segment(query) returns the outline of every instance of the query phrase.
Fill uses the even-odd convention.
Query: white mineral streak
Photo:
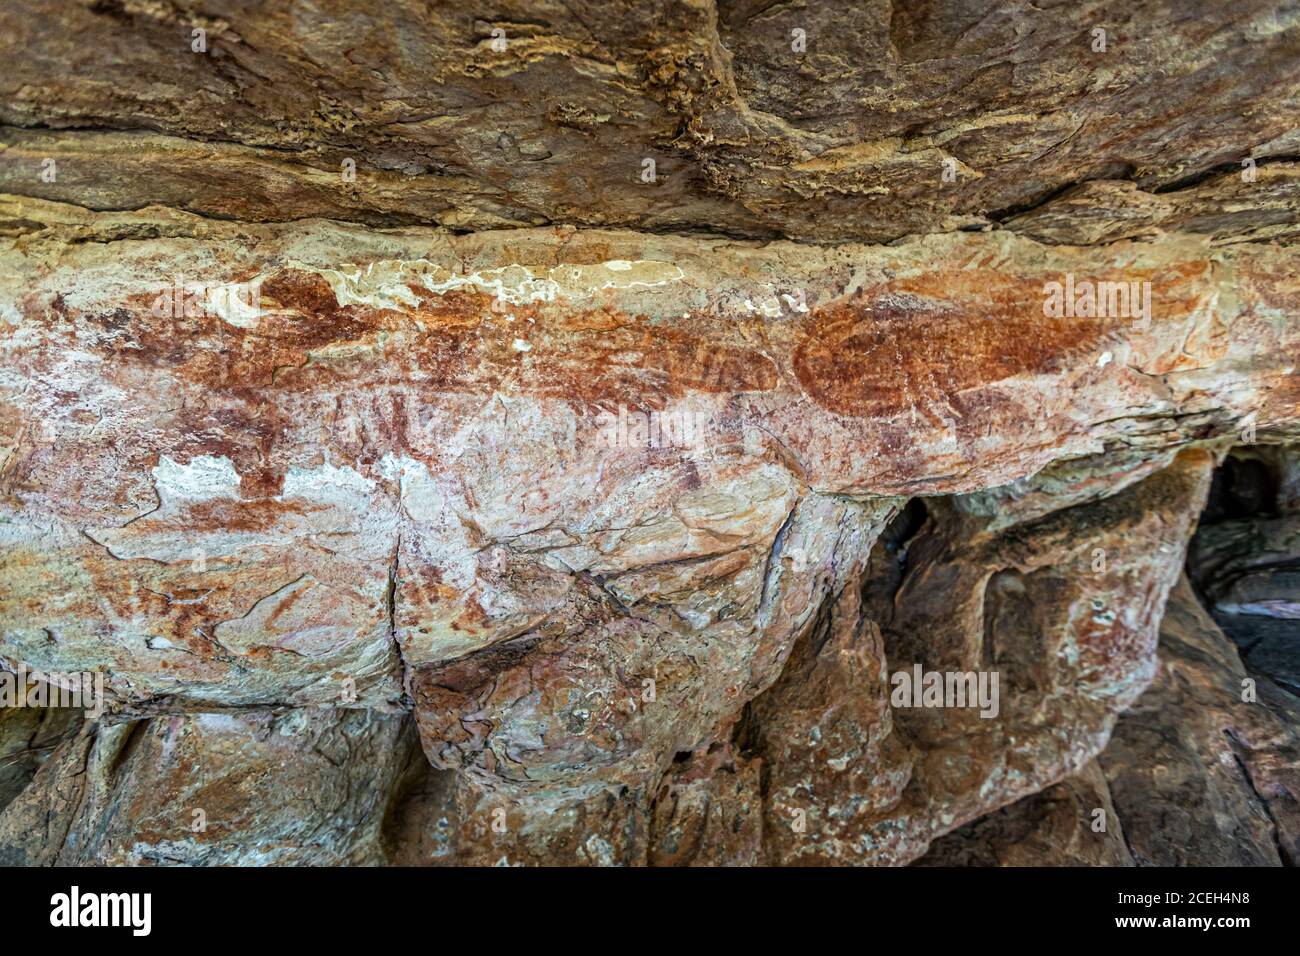
[[[184,464],[180,464],[164,454],[152,471],[159,496],[164,502],[176,499],[199,501],[222,498],[239,499],[240,477],[230,459],[223,456],[199,456]]]
[[[414,281],[438,296],[462,288],[493,295],[497,302],[518,306],[554,302],[561,298],[587,299],[604,290],[622,290],[665,286],[683,279],[686,275],[681,268],[670,263],[651,260],[613,260],[597,265],[559,266],[540,271],[530,266],[517,264],[460,275],[428,260],[382,260],[361,266],[319,270],[332,289],[340,306],[359,305],[387,309],[401,309],[416,307],[420,301],[408,285]]]
[[[338,467],[326,463],[317,467],[308,469],[292,466],[286,474],[280,499],[302,498],[352,508],[363,506],[375,489],[375,483],[348,466]]]

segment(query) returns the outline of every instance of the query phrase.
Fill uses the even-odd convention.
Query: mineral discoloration
[[[639,833],[674,756],[726,741],[748,704],[775,682],[826,602],[862,574],[872,541],[906,496],[1026,480],[1051,460],[1121,442],[1142,446],[1148,474],[1184,442],[1215,438],[1254,412],[1266,432],[1292,429],[1294,405],[1283,397],[1296,330],[1287,321],[1286,249],[1219,250],[1182,239],[1125,247],[1118,261],[1154,286],[1151,318],[1045,319],[1043,285],[1069,271],[1095,279],[1110,275],[1076,254],[1004,237],[956,237],[890,249],[760,248],[612,234],[579,247],[579,267],[556,266],[570,240],[552,230],[499,238],[532,264],[489,274],[487,237],[449,241],[456,255],[395,234],[366,268],[339,262],[342,245],[328,232],[312,244],[272,226],[252,256],[220,225],[205,224],[203,241],[118,242],[110,284],[102,247],[73,247],[58,267],[42,267],[41,248],[12,244],[6,258],[36,280],[10,291],[20,319],[4,332],[15,456],[7,468],[7,596],[1,607],[8,656],[35,666],[108,666],[115,707],[146,714],[216,707],[341,702],[386,709],[413,705],[428,757],[476,787],[471,803],[506,799],[531,821],[607,793],[628,793]],[[1070,680],[1090,697],[1056,708],[1078,727],[1068,743],[1018,744],[1041,768],[1033,776],[1008,766],[1003,733],[989,738],[990,767],[927,764],[870,771],[865,780],[895,779],[908,793],[872,790],[882,815],[831,841],[816,859],[908,860],[940,829],[1047,784],[1100,747],[1112,718],[1149,679],[1151,630],[1197,498],[1188,490],[1160,520],[1127,533],[1170,550],[1149,573],[1130,561],[1068,601],[1043,562],[1083,569],[1095,541],[1064,517],[1005,527],[935,581],[945,563],[912,572],[897,601],[919,614],[929,591],[992,588],[991,626],[1037,592],[1073,662]],[[218,279],[257,285],[259,317],[245,328],[211,315],[156,315],[154,278],[188,274],[233,255]],[[907,627],[910,658],[1023,667],[1046,651],[1008,636],[981,651],[979,603],[941,613],[960,628]],[[688,410],[709,422],[703,448],[610,440],[598,412]],[[1040,491],[1040,514],[1099,494],[1120,502],[1132,477],[1085,471]],[[753,307],[775,262],[807,305],[774,318]],[[1011,684],[1019,699],[1050,693],[1062,676],[1031,671]],[[1278,343],[1245,384],[1235,372],[1263,333]],[[822,842],[787,848],[767,840],[764,858],[794,861]],[[905,754],[877,713],[865,738]],[[918,790],[932,772],[975,800]],[[762,759],[771,780],[790,770],[772,753]],[[937,273],[927,258],[941,249],[957,264]],[[30,219],[58,209],[18,202]],[[768,792],[769,818],[789,810]],[[658,703],[640,701],[650,680]]]
[[[776,864],[1294,862],[1295,524],[1300,492],[1299,71],[1300,17],[1277,0],[1067,5],[695,2],[459,4],[93,2],[13,2],[0,9],[0,253],[0,681],[24,669],[101,674],[103,714],[0,709],[0,861],[39,864],[753,865]],[[970,676],[984,703],[895,698],[896,676]],[[1187,570],[1239,656],[1178,588],[1157,650],[1161,620],[1205,501],[1210,503]],[[1099,841],[1070,822],[1091,802],[1124,824]],[[1227,699],[1230,683],[1257,678],[1270,717]],[[1186,803],[1217,822],[1201,830],[1173,807]]]
[[[1071,772],[1103,747],[1118,714],[1136,699],[1153,675],[1157,612],[1176,579],[1192,520],[1207,490],[1211,460],[1205,453],[1189,453],[1166,470],[1094,504],[1083,504],[988,535],[979,521],[937,508],[907,547],[907,568],[896,588],[866,600],[846,592],[797,654],[773,689],[753,702],[757,752],[767,773],[768,852],[772,862],[814,864],[851,862],[905,863],[923,854],[930,839],[1024,793],[1035,793]],[[889,676],[919,663],[926,672],[998,672],[1000,702],[992,719],[978,709],[895,707]],[[1100,571],[1087,566],[1099,548],[1110,563]]]
[[[0,842],[6,863],[32,865],[360,865],[381,862],[379,835],[385,799],[406,757],[403,718],[353,711],[313,711],[301,709],[288,714],[203,714],[89,728],[54,751],[38,774],[61,786],[56,776],[72,762],[82,768],[75,788],[61,789],[53,803],[46,798],[41,778],[0,816]],[[247,834],[261,833],[260,845],[248,846]]]
[[[1160,669],[1150,690],[1118,722],[1111,742],[1100,759],[1078,775],[937,841],[922,862],[931,865],[1233,865],[1264,866],[1295,865],[1297,849],[1297,792],[1300,787],[1300,756],[1295,727],[1298,699],[1262,677],[1258,701],[1242,700],[1243,668],[1234,648],[1208,617],[1185,577],[1172,593],[1161,631]],[[1098,811],[1105,813],[1103,826],[1096,825]]]
[[[1297,23],[1295,11],[1275,0],[1042,7],[1029,2],[868,5],[661,2],[533,4],[512,13],[490,5],[224,5],[210,18],[173,3],[48,3],[19,0],[0,13],[0,31],[12,48],[0,93],[3,190],[103,209],[134,209],[151,202],[239,221],[290,221],[316,216],[387,226],[417,223],[476,230],[566,222],[592,226],[715,231],[745,237],[876,241],[994,224],[1078,184],[1118,181],[1176,209],[1155,222],[1192,232],[1268,226],[1270,200],[1256,191],[1225,216],[1197,194],[1197,180],[1253,157],[1264,164],[1295,156]],[[44,158],[55,158],[64,174],[48,183],[38,177]],[[191,29],[207,29],[207,53],[191,51]],[[47,64],[77,62],[76,76],[53,75]],[[1108,30],[1105,50],[1094,49],[1098,24]],[[646,159],[656,162],[654,180],[642,179]],[[339,175],[349,158],[356,176]]]

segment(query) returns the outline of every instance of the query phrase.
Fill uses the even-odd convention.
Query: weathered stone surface
[[[0,811],[29,784],[36,771],[62,739],[75,732],[82,719],[81,713],[69,708],[29,707],[0,707]]]
[[[573,859],[593,832],[621,834],[591,852],[594,861],[644,859],[654,796],[675,755],[724,740],[746,704],[770,686],[829,596],[862,578],[875,537],[908,494],[1003,489],[958,500],[989,536],[1135,483],[1169,461],[1178,444],[1221,434],[1252,413],[1265,434],[1289,434],[1295,420],[1294,325],[1272,320],[1290,306],[1288,250],[1171,239],[1126,248],[1116,261],[1153,277],[1156,303],[1150,322],[1043,318],[1041,281],[1087,265],[1083,254],[1001,236],[931,239],[889,249],[757,245],[556,230],[453,238],[347,228],[226,225],[147,213],[100,217],[49,204],[10,200],[23,226],[2,257],[19,279],[5,285],[8,429],[3,563],[10,586],[0,603],[6,656],[34,667],[107,670],[115,710],[142,714],[343,702],[393,710],[413,704],[429,758],[468,779],[457,791],[462,823],[476,834],[502,805],[520,817],[501,840],[464,836],[479,861]],[[1111,718],[1146,678],[1149,630],[1197,502],[1188,490],[1157,527],[1133,526],[1161,570],[1094,598],[1124,617],[1132,642],[1097,647],[1080,674],[1114,684],[1089,716],[1061,703],[1034,756],[1042,773],[965,793],[873,794],[885,816],[824,857],[765,846],[768,855],[899,863],[920,853],[931,835],[1055,779],[1097,751]],[[210,297],[191,315],[155,314],[161,284],[199,273],[261,284],[256,315]],[[901,652],[912,661],[961,655],[980,630],[961,608],[933,609],[905,583],[899,613],[960,621],[949,637],[919,618]],[[619,409],[697,416],[708,436],[701,447],[609,432]],[[1065,523],[1016,559],[1026,570],[1113,543]],[[948,571],[978,590],[991,570],[973,552]],[[994,739],[972,781],[1009,759]],[[1044,464],[1125,444],[1082,467]],[[909,779],[905,760],[864,780]],[[1022,666],[1035,671],[1039,649],[1024,641]],[[173,238],[126,239],[137,227]]]
[[[902,864],[924,855],[976,863],[1188,860],[1196,825],[1132,810],[1136,800],[1177,804],[1179,779],[1219,813],[1206,856],[1268,862],[1294,859],[1290,803],[1300,565],[1293,537],[1300,510],[1299,13],[1277,0],[1109,3],[557,2],[463,4],[129,0],[15,0],[0,9],[0,668],[103,674],[108,714],[0,712],[0,858],[31,863],[321,863],[641,865]],[[1156,627],[1219,462],[1189,571],[1270,703],[1271,722],[1227,706],[1183,714],[1242,669],[1217,632],[1183,640],[1185,607],[1154,691]],[[912,667],[1001,677],[997,716],[893,703],[891,676]],[[1067,831],[1072,814],[1101,795],[1100,765],[1141,837],[1130,846]],[[1232,756],[1264,797],[1198,767]],[[208,831],[187,830],[196,798],[210,802]],[[1214,645],[1212,674],[1177,643]],[[1099,758],[1120,714],[1125,737]],[[1273,857],[1259,807],[1275,815]],[[1235,751],[1214,734],[1231,722]]]
[[[260,221],[325,216],[380,224],[419,222],[474,229],[556,222],[725,231],[736,235],[872,241],[990,224],[1078,182],[1128,179],[1147,191],[1178,186],[1247,158],[1292,157],[1300,102],[1300,25],[1295,10],[1275,0],[1065,4],[946,2],[774,5],[751,2],[539,2],[499,4],[209,3],[201,13],[173,2],[16,0],[0,11],[7,69],[0,83],[2,190],[115,210],[159,202],[210,215]],[[63,174],[51,184],[39,178],[44,158],[55,158]],[[355,182],[339,175],[347,158],[356,164]],[[647,158],[657,162],[653,183],[641,178]],[[194,29],[205,30],[205,52],[194,52]]]
[[[1296,864],[1300,819],[1300,700],[1261,677],[1255,699],[1243,700],[1245,671],[1233,646],[1203,610],[1185,577],[1172,594],[1161,629],[1160,669],[1151,687],[1119,721],[1100,762],[1065,782],[978,821],[936,842],[922,862],[927,865],[1048,865],[1249,866]],[[1095,810],[1105,810],[1106,831],[1094,832]]]
[[[686,559],[684,572],[667,578],[672,587],[620,594],[626,579],[581,569],[593,591],[570,621],[577,634],[538,635],[507,642],[440,666],[415,671],[415,708],[426,749],[435,765],[457,769],[488,791],[519,800],[524,814],[551,816],[562,803],[586,804],[597,793],[622,793],[642,808],[655,793],[675,754],[703,750],[736,722],[744,703],[777,678],[793,636],[809,626],[824,595],[856,582],[854,556],[865,554],[892,507],[859,505],[810,495],[787,513],[785,503],[771,513],[769,536],[718,575],[717,562]],[[700,576],[679,606],[674,602],[689,574]],[[734,546],[744,545],[739,522],[728,536]],[[689,494],[680,499],[675,512],[689,516]],[[645,544],[655,526],[646,523]]]
[[[397,779],[380,837],[382,847],[388,863],[401,866],[437,866],[454,862],[457,813],[455,804],[457,782],[455,773],[437,770],[429,764],[417,742],[408,752],[407,764]]]
[[[34,782],[0,814],[0,860],[9,865],[142,864],[232,865],[330,865],[380,862],[379,835],[387,799],[408,749],[403,748],[404,718],[352,710],[315,711],[303,708],[279,715],[214,713],[107,724],[88,724],[80,735],[61,744],[37,772]]]
[[[1096,866],[1119,867],[1135,865],[1122,833],[1121,825],[1110,798],[1108,782],[1096,761],[1091,761],[1082,771],[1043,791],[971,823],[935,841],[926,855],[915,863],[919,866]]]
[[[58,207],[51,227],[26,230],[4,252],[6,432],[4,566],[11,585],[0,606],[8,655],[43,668],[105,668],[120,702],[174,710],[356,699],[373,707],[400,705],[402,652],[408,673],[530,634],[643,680],[656,660],[619,661],[648,630],[667,627],[692,641],[738,629],[770,632],[758,668],[776,663],[796,628],[752,619],[760,598],[807,602],[843,517],[822,495],[888,496],[963,491],[1019,480],[1053,461],[1123,443],[1160,457],[1181,441],[1219,434],[1252,413],[1265,433],[1294,427],[1296,326],[1280,321],[1292,298],[1288,250],[1247,246],[1217,251],[1183,240],[1134,246],[1116,255],[1154,277],[1152,321],[1043,319],[1041,279],[1086,266],[1081,254],[1002,237],[951,237],[886,249],[761,246],[556,231],[437,238],[322,225],[309,229],[192,223],[199,239],[65,243],[68,232],[100,221]],[[229,281],[261,277],[261,313],[157,317],[150,308],[172,276],[204,274]],[[620,408],[695,416],[708,430],[704,447],[609,446],[609,415]],[[771,545],[797,502],[811,515],[799,598],[772,587]],[[626,645],[614,655],[572,636],[611,613]],[[809,310],[770,318],[754,309],[797,286]],[[715,690],[773,679],[704,667]],[[51,207],[19,201],[20,219],[33,222]],[[694,741],[672,739],[657,762]],[[808,615],[806,603],[777,615]]]
[[[923,854],[930,839],[1023,795],[1034,793],[1079,769],[1103,748],[1117,715],[1134,701],[1153,676],[1157,630],[1165,598],[1180,572],[1185,543],[1208,487],[1211,461],[1205,453],[1187,453],[1169,468],[1109,497],[1040,516],[1029,511],[1008,527],[981,516],[983,502],[957,497],[947,508],[936,504],[920,533],[906,545],[906,567],[896,591],[864,606],[854,592],[845,592],[826,616],[826,635],[812,635],[773,689],[753,704],[767,783],[769,852],[781,863],[905,863]],[[993,709],[895,707],[889,675],[917,666],[924,672],[996,672],[1000,689]],[[1034,487],[1019,500],[1023,508],[1051,497]]]
[[[763,863],[764,826],[760,761],[738,756],[729,745],[719,744],[674,765],[655,798],[648,864],[655,866],[749,866]]]
[[[1296,862],[1300,836],[1300,701],[1274,688],[1261,688],[1256,702],[1242,701],[1246,674],[1234,648],[1203,611],[1185,580],[1168,606],[1163,636],[1161,673],[1151,688],[1122,719],[1101,759],[1129,847],[1139,865],[1276,865]]]
[[[1297,233],[1296,205],[1300,198],[1300,167],[1289,161],[1259,166],[1244,179],[1241,170],[1218,174],[1182,189],[1166,192],[1148,192],[1128,180],[1104,180],[1081,183],[1043,204],[1007,220],[1004,225],[1015,232],[1047,243],[1098,244],[1127,239],[1147,239],[1164,233],[1188,233],[1211,236],[1216,243],[1234,243],[1246,241],[1293,241]]]
[[[1247,666],[1277,682],[1292,693],[1300,693],[1300,514],[1226,520],[1209,525],[1198,531],[1188,565],[1217,625],[1236,643]]]

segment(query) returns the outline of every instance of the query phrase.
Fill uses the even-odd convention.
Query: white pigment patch
[[[187,464],[179,464],[164,454],[152,472],[156,490],[163,500],[178,499],[196,501],[226,498],[236,500],[240,498],[240,477],[231,461],[225,456],[197,456]]]
[[[260,282],[245,284],[229,284],[205,288],[203,307],[206,312],[219,316],[222,320],[235,327],[247,329],[257,327],[260,318],[266,313],[260,308]]]
[[[280,499],[299,498],[342,505],[357,504],[360,498],[362,503],[369,498],[376,484],[348,466],[336,467],[326,463],[311,469],[291,467],[285,477]]]

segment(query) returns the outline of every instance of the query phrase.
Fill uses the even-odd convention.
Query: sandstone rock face
[[[0,10],[7,64],[0,85],[0,679],[94,674],[103,707],[0,706],[0,861],[33,865],[772,865],[1294,863],[1296,690],[1300,689],[1300,163],[1300,17],[1284,4],[876,4],[326,4],[15,1]]]
[[[1216,622],[1237,645],[1246,664],[1294,694],[1300,693],[1300,512],[1290,495],[1289,458],[1272,455],[1275,470],[1234,468],[1238,504],[1242,497],[1269,509],[1267,513],[1218,521],[1203,528],[1189,557],[1189,568]],[[1272,474],[1280,477],[1275,486],[1269,486]],[[1259,459],[1240,459],[1251,464]]]
[[[1252,695],[1242,683],[1247,674],[1230,643],[1216,629],[1184,585],[1168,612],[1162,678],[1122,721],[1101,760],[1110,783],[1112,797],[1136,861],[1145,865],[1255,865],[1295,863],[1300,835],[1300,739],[1295,728],[1299,700],[1259,679],[1265,686]]]
[[[0,823],[4,862],[11,865],[133,864],[254,865],[322,865],[374,863],[388,795],[406,752],[401,748],[403,719],[357,710],[314,711],[303,708],[284,714],[200,714],[93,726],[63,743],[38,771],[36,781],[7,808]]]
[[[1300,700],[1263,677],[1249,678],[1231,642],[1215,627],[1184,578],[1171,597],[1162,628],[1159,673],[1150,689],[1119,721],[1101,759],[1073,778],[938,840],[922,862],[928,865],[1024,865],[1261,866],[1296,865],[1300,819]],[[1098,829],[1098,813],[1107,825]]]
[[[1124,841],[1106,778],[1095,760],[1078,773],[1034,795],[980,819],[935,841],[926,855],[916,862],[916,866],[979,867],[1008,866],[1124,867],[1135,865],[1132,853]]]
[[[81,716],[71,708],[45,708],[7,707],[0,711],[0,810],[29,785],[37,770],[64,737],[72,733],[80,726]]]
[[[1129,181],[1151,195],[1252,157],[1260,163],[1295,158],[1300,26],[1293,8],[1273,0],[1107,3],[1042,7],[1028,1],[768,5],[754,2],[538,2],[497,4],[211,3],[199,13],[183,3],[116,0],[88,3],[17,0],[0,12],[0,32],[13,48],[0,90],[5,190],[111,210],[158,202],[210,215],[267,221],[321,216],[382,224],[427,223],[470,230],[565,221],[579,225],[718,230],[740,236],[873,241],[989,224],[1081,181]],[[42,184],[37,174],[48,157],[67,171],[56,183]],[[350,184],[338,175],[346,159],[357,167]]]
[[[770,819],[791,818],[805,803],[811,823],[805,832],[777,829],[776,859],[785,861],[901,863],[923,854],[929,838],[1018,795],[1036,791],[1067,774],[1101,749],[1119,711],[1130,705],[1151,678],[1158,612],[1176,577],[1184,543],[1210,475],[1208,455],[1187,455],[1161,473],[1096,504],[1080,504],[1040,518],[1027,506],[1026,521],[993,532],[971,497],[957,496],[952,511],[938,509],[907,547],[907,569],[897,590],[873,607],[855,594],[843,597],[829,611],[831,631],[811,665],[794,655],[778,686],[754,703],[767,768]],[[998,706],[959,710],[898,708],[884,676],[918,665],[925,671],[998,673]]]

